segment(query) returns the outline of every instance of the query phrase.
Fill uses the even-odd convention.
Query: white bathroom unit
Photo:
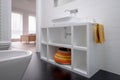
[[[57,24],[52,27],[41,28],[41,59],[42,59],[53,64],[69,70],[84,76],[89,78],[90,77],[92,76],[98,71],[102,68],[102,60],[101,45],[96,44],[94,40],[94,27],[97,25],[94,23],[72,23],[70,24]],[[60,47],[69,48],[71,49],[71,65],[63,65],[59,64],[54,61],[54,56],[57,51]]]

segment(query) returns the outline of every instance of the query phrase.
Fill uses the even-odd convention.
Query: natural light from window
[[[33,16],[29,16],[28,21],[29,19],[29,34],[35,34],[36,32],[36,18]]]
[[[12,13],[12,22],[11,26],[12,28],[11,29],[12,39],[19,39],[21,37],[19,36],[23,34],[23,23],[22,14],[16,13]]]

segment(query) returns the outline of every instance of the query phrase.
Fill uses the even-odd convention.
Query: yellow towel
[[[104,26],[102,24],[98,24],[94,27],[94,31],[95,39],[96,43],[100,43],[101,44],[105,42],[105,37],[104,30]]]

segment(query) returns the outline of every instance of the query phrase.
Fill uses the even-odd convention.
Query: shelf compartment
[[[71,68],[71,65],[65,65],[59,64],[54,61],[54,56],[57,51],[58,51],[59,47],[55,46],[53,46],[49,45],[48,52],[49,52],[49,56],[48,61],[52,63],[63,67],[70,68]]]
[[[50,61],[54,60],[54,56],[57,51],[59,47],[54,46],[50,46],[49,44],[48,48],[49,56],[48,55],[48,60],[52,60]]]
[[[74,49],[73,52],[73,69],[78,72],[83,74],[87,74],[87,52],[85,51],[78,50]]]
[[[71,27],[56,27],[52,28],[48,28],[49,42],[52,43],[65,44],[70,45],[71,43]]]
[[[81,26],[74,26],[73,29],[73,45],[78,46],[87,47],[87,26],[85,25]]]
[[[42,38],[41,42],[45,42],[43,43],[47,42],[47,28],[41,28],[41,40]]]
[[[47,45],[43,44],[40,45],[42,45],[41,48],[41,58],[45,60],[47,60]]]

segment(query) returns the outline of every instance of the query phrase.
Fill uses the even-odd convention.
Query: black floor
[[[105,71],[102,71],[102,70],[95,74],[92,78],[88,79],[84,77],[69,71],[58,67],[49,63],[46,62],[39,59],[39,55],[37,54],[33,54],[32,60],[31,61],[29,65],[27,70],[26,71],[25,76],[24,74],[23,80],[120,80],[120,76],[115,74],[110,73]]]

